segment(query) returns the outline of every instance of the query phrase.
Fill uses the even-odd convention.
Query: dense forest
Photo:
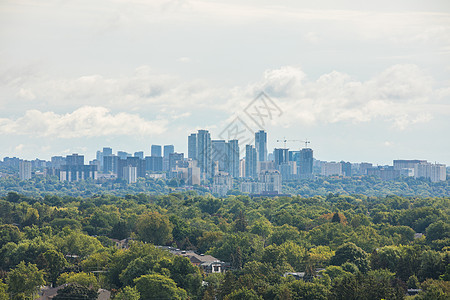
[[[108,195],[93,195],[81,197],[51,195],[29,196],[10,191],[0,201],[0,299],[32,299],[41,286],[72,283],[59,291],[55,299],[92,299],[96,299],[98,287],[110,290],[114,299],[406,299],[450,299],[450,197],[429,198],[392,196],[378,197],[359,195],[329,194],[325,196],[257,198],[241,195],[219,198],[190,191],[163,195],[153,195],[141,193],[120,196]],[[208,274],[184,257],[175,255],[156,246],[164,245],[211,255],[227,263],[227,272]],[[129,239],[129,249],[118,249],[115,240]],[[416,296],[405,296],[408,289],[421,289]],[[288,273],[303,273],[301,280]]]
[[[0,196],[5,196],[9,192],[16,192],[28,196],[41,196],[50,195],[82,197],[90,197],[97,194],[108,194],[118,196],[141,193],[158,195],[171,193],[191,188],[201,195],[207,195],[210,191],[205,185],[211,186],[212,182],[205,182],[203,186],[186,187],[181,179],[167,179],[139,178],[136,183],[128,184],[123,180],[108,180],[97,182],[90,180],[73,182],[59,181],[57,177],[36,176],[29,180],[21,180],[17,177],[11,176],[0,177]],[[387,181],[373,176],[353,177],[319,177],[313,180],[283,181],[283,193],[305,197],[325,196],[329,193],[348,195],[359,194],[368,196],[383,197],[389,195],[394,195],[412,197],[450,197],[450,179],[434,183],[427,179],[401,178],[394,181]],[[229,191],[230,196],[242,194],[239,190],[241,179],[235,181],[233,189]]]

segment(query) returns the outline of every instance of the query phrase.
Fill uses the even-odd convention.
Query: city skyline
[[[86,158],[86,162],[94,160],[102,160],[103,156],[99,158],[99,154],[107,148],[108,154],[123,159],[130,157],[139,157],[142,159],[146,157],[157,157],[166,158],[168,163],[169,153],[183,153],[186,159],[191,159],[198,160],[198,151],[194,158],[189,155],[189,148],[190,140],[194,135],[197,140],[198,133],[191,133],[186,138],[186,143],[185,150],[181,150],[172,144],[152,144],[148,145],[147,150],[137,149],[132,149],[125,151],[121,148],[116,148],[109,146],[111,145],[99,147],[92,156],[84,152],[69,152],[61,154],[50,154],[50,158],[40,157],[28,158],[13,154],[8,156],[0,157],[0,161],[4,158],[18,158],[24,161],[42,160],[47,161],[52,161],[52,158],[70,155],[81,155]],[[276,140],[274,148],[267,147],[267,151],[268,157],[265,161],[282,162],[290,160],[287,153],[296,152],[300,153],[305,150],[312,150],[316,153],[316,149],[309,145],[311,143],[307,138],[305,141],[295,140],[287,140]],[[330,160],[323,159],[314,155],[310,154],[311,159],[326,162],[349,162],[353,164],[364,163],[370,163],[376,166],[392,166],[392,163],[397,160],[407,160],[428,161],[438,164],[448,164],[431,159],[412,157],[414,158],[404,157],[392,157],[387,163],[381,164],[377,163],[372,160],[361,161],[338,158]],[[258,135],[264,133],[266,140],[270,135],[266,130],[260,130],[254,133],[255,139],[250,143],[239,143],[239,140],[235,140],[237,145],[240,160],[245,159],[246,157],[247,146],[251,146],[255,152],[255,161],[259,161],[256,148]],[[215,157],[221,157],[214,154],[214,143],[223,142],[226,144],[234,140],[219,140],[216,136],[212,136],[208,129],[199,129],[209,140],[209,144],[211,153],[204,155],[202,154],[205,165],[207,159],[211,160]],[[289,141],[299,142],[299,148],[295,147],[289,147]],[[168,152],[163,156],[163,147]],[[277,155],[277,151],[283,154]],[[272,160],[270,158],[272,154]]]
[[[284,143],[272,149],[266,149],[268,154],[266,160],[259,160],[257,146],[260,142],[260,136],[264,136],[264,141],[267,141],[268,134],[264,129],[254,133],[255,136],[251,143],[240,143],[238,139],[221,140],[215,138],[207,129],[199,129],[197,133],[192,133],[187,136],[187,151],[179,151],[173,144],[163,145],[152,144],[148,147],[150,151],[125,151],[106,146],[96,151],[96,155],[90,160],[86,154],[81,152],[72,153],[63,155],[53,154],[50,159],[44,159],[37,157],[33,159],[29,159],[18,156],[8,156],[0,158],[0,162],[4,159],[19,159],[23,161],[29,162],[37,160],[44,162],[46,161],[54,163],[54,159],[62,158],[66,156],[75,159],[82,157],[82,165],[86,156],[86,163],[92,163],[96,160],[103,166],[103,159],[106,157],[113,157],[124,160],[128,158],[138,158],[142,160],[149,158],[161,158],[161,169],[151,171],[159,171],[170,172],[169,163],[169,158],[172,154],[177,155],[182,155],[182,161],[194,160],[199,162],[199,166],[203,173],[211,173],[215,162],[219,163],[218,167],[220,171],[227,171],[226,168],[236,168],[230,165],[225,167],[229,162],[227,161],[245,160],[250,150],[251,156],[252,164],[257,163],[272,162],[277,166],[290,161],[302,161],[308,164],[312,164],[312,161],[336,163],[365,164],[369,164],[374,167],[380,167],[395,166],[395,162],[404,161],[417,163],[421,162],[447,165],[446,164],[431,160],[430,162],[426,159],[395,158],[391,159],[390,163],[382,164],[373,163],[373,161],[359,161],[339,159],[333,160],[324,160],[313,155],[314,150],[309,146],[310,141],[305,138],[305,141],[295,140],[277,140],[277,143]],[[304,145],[300,148],[290,148],[287,144],[289,141],[300,142]],[[312,168],[308,167],[307,175],[312,172]],[[167,166],[163,167],[164,159]],[[237,173],[234,169],[231,173]]]
[[[188,155],[186,137],[201,128],[209,130],[213,138],[224,139],[221,134],[238,116],[255,132],[262,129],[268,131],[267,149],[279,148],[278,139],[310,140],[316,157],[329,161],[371,162],[381,165],[389,164],[395,159],[421,159],[450,165],[450,140],[445,138],[450,125],[450,3],[442,0],[419,2],[406,1],[367,3],[356,1],[323,1],[317,3],[299,3],[286,0],[276,2],[226,1],[95,1],[57,2],[46,0],[37,2],[7,0],[0,4],[0,125],[0,157],[17,156],[30,160],[37,158],[49,160],[52,155],[83,153],[92,158],[104,145],[127,152],[144,151],[148,156],[151,144],[173,144],[178,151]],[[276,114],[262,123],[258,119],[244,118],[248,105],[263,91],[277,106]],[[300,149],[302,145],[296,142],[288,145],[292,149]]]
[[[243,159],[239,159],[239,140],[212,140],[208,130],[200,130],[188,136],[188,158],[182,153],[175,152],[174,145],[164,145],[164,156],[161,156],[161,145],[151,145],[152,155],[144,157],[143,150],[133,154],[118,150],[115,156],[111,147],[103,147],[103,151],[97,151],[95,159],[85,164],[84,155],[74,154],[65,156],[52,156],[51,162],[36,159],[32,161],[23,160],[18,158],[4,158],[1,164],[12,169],[16,168],[20,179],[24,180],[31,179],[33,170],[39,169],[40,175],[55,175],[62,181],[76,181],[91,178],[97,181],[99,173],[105,179],[119,178],[129,183],[135,183],[138,178],[144,178],[148,176],[155,178],[179,179],[191,186],[200,184],[203,180],[208,181],[213,179],[213,192],[223,196],[232,188],[233,179],[242,178],[250,181],[242,182],[240,188],[241,192],[247,192],[255,194],[266,193],[282,193],[281,184],[283,180],[293,180],[314,179],[319,173],[323,176],[373,176],[386,180],[394,180],[403,177],[425,178],[434,182],[445,181],[448,170],[444,164],[434,164],[425,160],[393,160],[393,165],[375,166],[371,163],[365,162],[357,163],[314,160],[313,149],[308,148],[309,141],[305,140],[305,147],[298,151],[286,148],[287,139],[277,141],[283,143],[284,148],[275,148],[268,161],[258,153],[265,152],[267,136],[267,132],[261,130],[255,133],[254,142],[256,146],[246,143],[245,148],[245,155]]]

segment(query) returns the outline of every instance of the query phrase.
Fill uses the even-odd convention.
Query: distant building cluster
[[[32,176],[49,175],[58,177],[60,181],[99,180],[117,179],[133,184],[140,178],[146,177],[172,179],[184,186],[202,186],[218,196],[225,196],[232,190],[255,195],[282,195],[282,182],[296,180],[313,179],[320,176],[329,177],[374,176],[386,180],[393,180],[403,177],[425,178],[433,182],[446,181],[447,169],[444,164],[431,163],[424,160],[394,160],[392,166],[375,166],[371,163],[364,162],[360,163],[319,161],[314,158],[313,151],[308,145],[309,141],[305,141],[305,147],[297,150],[291,150],[285,146],[288,140],[277,141],[284,142],[284,147],[276,148],[269,154],[267,145],[268,143],[267,132],[261,130],[255,133],[253,142],[242,146],[242,153],[238,139],[212,139],[208,130],[199,130],[187,137],[187,157],[182,153],[175,151],[174,145],[151,145],[150,156],[145,156],[144,151],[129,153],[119,150],[115,155],[109,146],[97,151],[95,159],[86,164],[83,155],[75,154],[51,157],[51,161],[37,159],[30,161],[6,157],[0,163],[0,167],[15,171],[21,180],[29,180]]]
[[[374,166],[370,163],[361,163],[353,164],[349,162],[327,162],[315,161],[316,165],[320,167],[320,174],[324,176],[359,176],[363,175],[379,177],[384,180],[394,180],[403,177],[423,178],[428,179],[432,182],[445,181],[446,179],[446,166],[447,165],[427,162],[426,160],[393,160],[393,166]]]

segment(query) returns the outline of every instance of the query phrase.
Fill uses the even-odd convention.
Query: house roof
[[[223,263],[220,260],[210,255],[200,254],[195,253],[194,251],[188,250],[181,250],[176,248],[164,246],[157,246],[160,248],[168,250],[172,254],[186,257],[193,263],[199,264],[216,262]]]

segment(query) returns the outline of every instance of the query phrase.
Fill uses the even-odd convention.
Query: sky
[[[381,165],[392,164],[393,159],[421,159],[450,165],[450,1],[404,1],[315,1],[281,0],[277,1],[151,0],[76,0],[0,0],[0,158],[16,156],[26,159],[49,159],[53,155],[84,154],[87,161],[95,158],[96,151],[106,147],[128,152],[143,151],[149,156],[151,144],[173,144],[177,152],[187,153],[187,135],[200,129],[210,130],[212,139],[228,139],[239,133],[241,149],[246,141],[251,142],[252,132],[263,129],[267,131],[269,150],[285,145],[294,151],[304,146],[307,139],[316,159],[331,161],[370,162]]]

